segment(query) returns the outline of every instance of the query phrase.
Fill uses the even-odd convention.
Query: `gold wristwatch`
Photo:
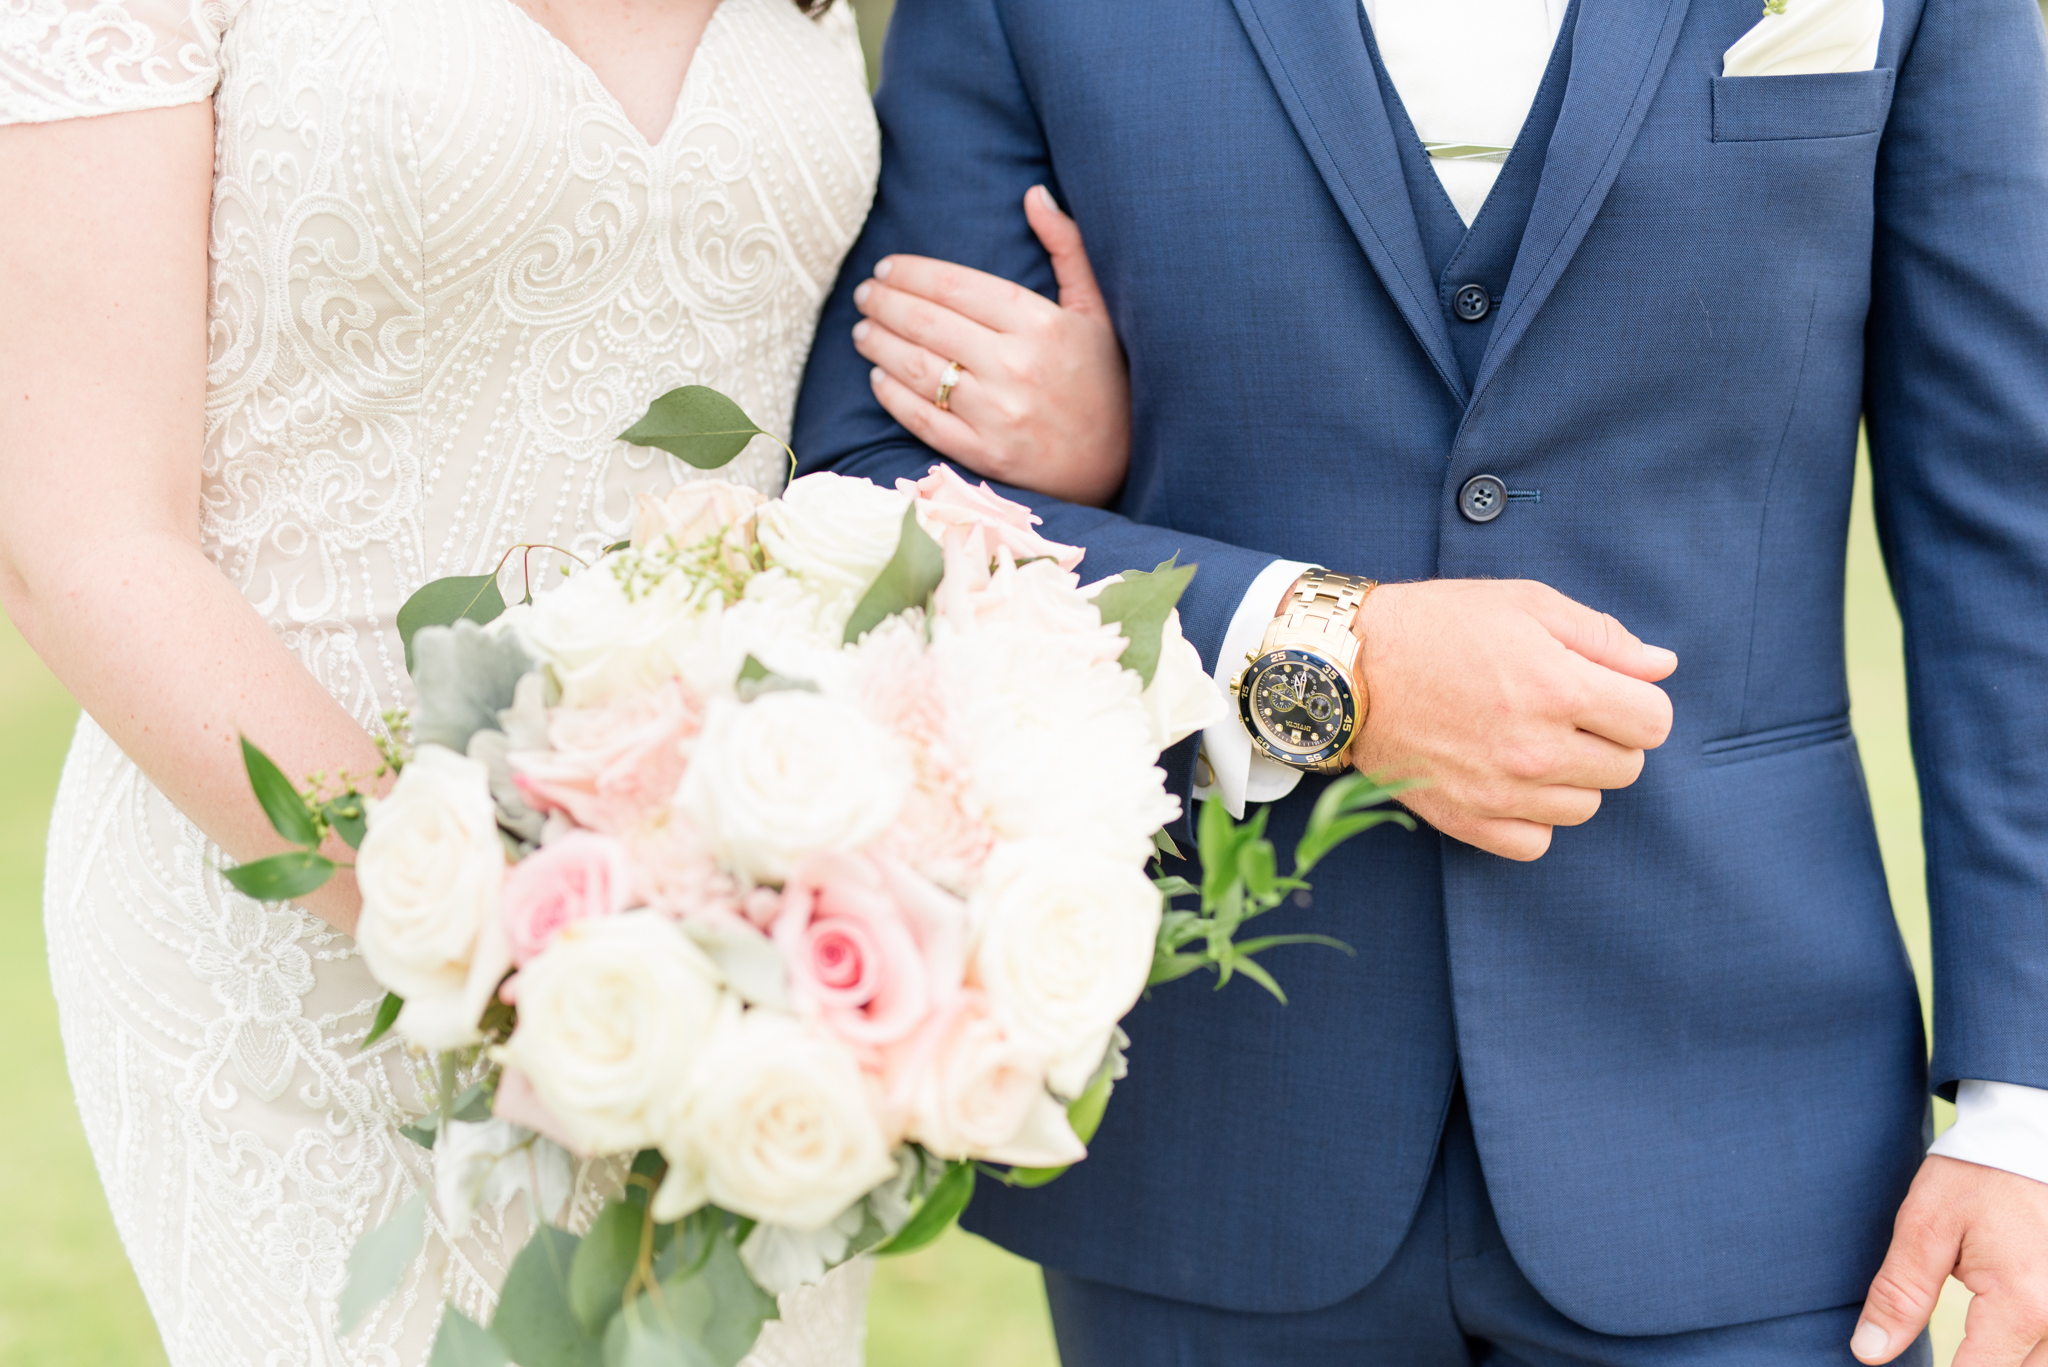
[[[1350,748],[1365,717],[1368,703],[1363,684],[1353,673],[1360,641],[1355,629],[1359,609],[1377,585],[1376,581],[1314,569],[1301,576],[1284,610],[1269,626],[1259,651],[1232,683],[1241,718],[1256,750],[1275,761],[1315,774],[1340,773],[1347,767]]]

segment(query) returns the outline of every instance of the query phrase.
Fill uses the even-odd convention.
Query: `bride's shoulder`
[[[24,0],[0,12],[0,124],[37,122],[173,106],[209,98],[218,82],[220,41],[248,0]]]

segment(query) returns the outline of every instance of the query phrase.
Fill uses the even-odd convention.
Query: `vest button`
[[[1484,319],[1490,311],[1491,305],[1489,294],[1483,285],[1467,284],[1458,288],[1453,297],[1453,309],[1460,319],[1467,322],[1476,322]]]
[[[1498,517],[1505,506],[1506,492],[1504,483],[1495,476],[1482,474],[1473,477],[1464,484],[1458,497],[1458,509],[1465,519],[1476,524],[1488,523]]]

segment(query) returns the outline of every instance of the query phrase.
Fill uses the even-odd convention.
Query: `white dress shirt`
[[[1362,0],[1383,63],[1450,199],[1469,227],[1499,174],[1501,161],[1473,151],[1511,148],[1536,95],[1569,0]],[[1195,797],[1221,796],[1232,814],[1242,819],[1247,802],[1272,802],[1289,794],[1302,774],[1254,752],[1229,692],[1229,681],[1257,651],[1284,592],[1309,565],[1275,560],[1256,578],[1229,622],[1213,677],[1231,705],[1224,720],[1205,729]],[[1956,1123],[1934,1143],[1931,1152],[2048,1182],[2048,1091],[2004,1082],[1966,1081],[1959,1084]],[[1743,40],[1756,47],[1759,34]],[[1868,8],[1870,0],[1847,1]]]

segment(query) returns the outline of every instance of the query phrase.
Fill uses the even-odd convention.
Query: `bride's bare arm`
[[[207,352],[208,233],[214,145],[211,105],[203,102],[170,109],[0,128],[0,177],[9,205],[0,218],[0,601],[30,644],[81,704],[171,800],[229,853],[246,860],[284,849],[250,794],[236,738],[245,733],[294,776],[320,771],[370,776],[380,761],[374,742],[300,664],[199,547],[200,473]],[[307,903],[336,927],[352,931],[359,904],[353,880],[343,874]]]
[[[1010,281],[965,267],[907,254],[883,258],[853,296],[864,317],[854,330],[855,346],[875,367],[870,378],[878,401],[913,435],[941,454],[988,478],[1076,503],[1105,506],[1122,486],[1129,464],[1130,396],[1126,363],[1077,228],[1041,186],[1025,195],[1026,218],[1050,255],[1059,289],[1058,303]],[[961,367],[943,412],[936,404],[950,361]]]

